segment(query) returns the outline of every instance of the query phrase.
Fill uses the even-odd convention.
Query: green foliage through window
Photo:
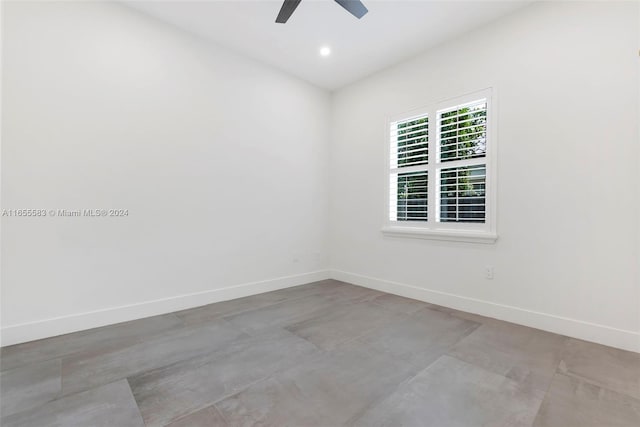
[[[428,117],[422,117],[413,120],[397,123],[396,128],[396,136],[398,159],[398,167],[424,164],[428,163]]]
[[[428,180],[426,172],[415,172],[413,173],[399,173],[397,179],[397,221],[427,221],[427,206]]]
[[[448,161],[481,157],[485,156],[486,148],[487,106],[485,100],[483,102],[446,112],[440,114],[440,153],[441,161]]]
[[[443,222],[484,222],[485,218],[486,176],[486,167],[482,165],[444,169],[441,171],[440,192],[440,220]]]

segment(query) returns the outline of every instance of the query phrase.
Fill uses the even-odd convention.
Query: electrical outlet
[[[487,266],[485,269],[485,278],[489,280],[492,280],[494,277],[494,270],[493,266]]]

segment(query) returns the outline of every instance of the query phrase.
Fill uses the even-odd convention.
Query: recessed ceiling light
[[[322,46],[319,51],[320,55],[324,57],[328,56],[331,54],[331,50],[330,47],[326,46]]]

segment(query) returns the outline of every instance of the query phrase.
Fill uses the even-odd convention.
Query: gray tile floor
[[[537,426],[579,427],[640,426],[640,355],[329,280],[145,319],[3,348],[0,354],[1,426],[38,426],[292,426]]]

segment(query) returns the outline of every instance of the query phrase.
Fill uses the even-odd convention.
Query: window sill
[[[388,236],[427,239],[433,240],[491,244],[495,243],[498,237],[496,233],[481,231],[459,230],[441,230],[425,229],[416,227],[396,226],[387,226],[382,228],[382,233]]]

